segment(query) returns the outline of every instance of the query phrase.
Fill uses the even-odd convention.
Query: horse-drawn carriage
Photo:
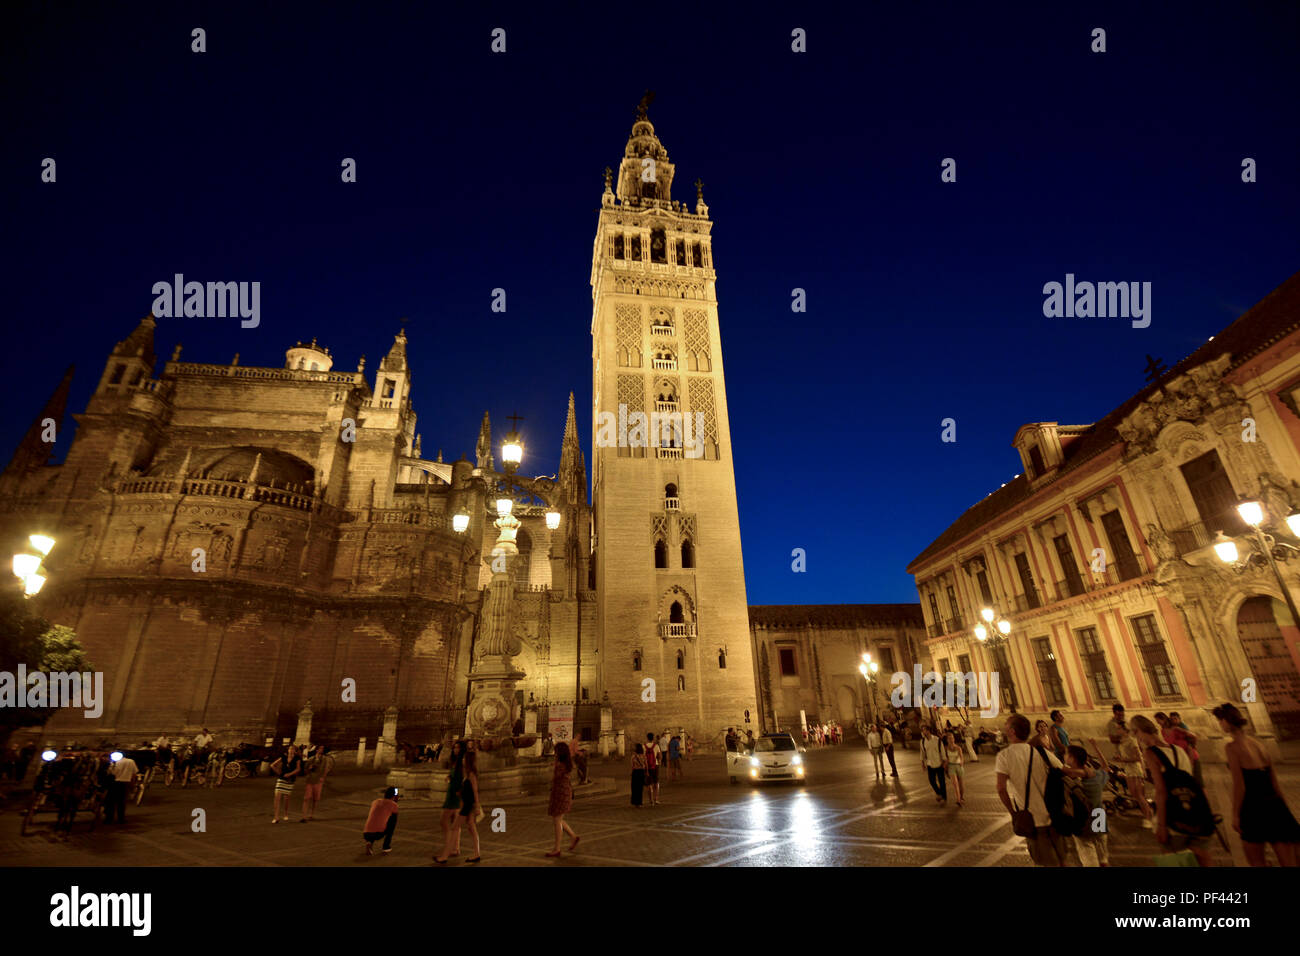
[[[242,743],[235,747],[226,750],[223,755],[223,774],[225,779],[230,780],[257,775],[262,764],[274,760],[277,754],[273,748],[247,743]]]
[[[38,814],[56,814],[54,826],[70,833],[78,813],[89,814],[90,827],[92,831],[103,816],[103,804],[111,777],[109,773],[109,754],[96,751],[67,751],[61,754],[51,750],[42,754],[43,762],[33,786],[33,792],[20,831],[24,837],[35,830]]]

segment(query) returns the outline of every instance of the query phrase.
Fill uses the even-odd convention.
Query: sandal
[[[575,836],[571,843],[569,847],[569,851],[571,852],[575,849],[579,842],[581,838],[580,836]]]
[[[558,857],[561,855],[561,851],[557,850],[556,851],[548,852],[544,855],[547,857]]]

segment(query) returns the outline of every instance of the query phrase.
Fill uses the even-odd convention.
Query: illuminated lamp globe
[[[977,639],[982,642],[987,640],[988,634],[987,630],[983,624],[975,626],[974,633]]]
[[[507,465],[514,466],[519,465],[522,459],[523,449],[522,444],[517,434],[512,431],[508,436],[502,447],[502,459]]]
[[[511,514],[513,505],[513,500],[509,498],[499,498],[496,503],[497,512],[499,516],[504,517]]]
[[[1292,535],[1300,539],[1300,511],[1289,515],[1286,519],[1286,523]]]
[[[556,511],[547,511],[545,517],[547,529],[554,531],[559,527],[561,519],[561,514]]]
[[[470,521],[470,516],[462,512],[454,515],[452,519],[453,530],[457,533],[464,533],[468,528]]]
[[[999,621],[997,626],[1000,633],[1005,636],[1011,631],[1011,623],[1005,619]]]
[[[45,576],[38,574],[32,574],[24,578],[25,592],[26,596],[32,596],[39,592],[46,580]]]
[[[46,535],[38,534],[34,534],[29,537],[30,544],[43,556],[47,556],[55,543],[54,539]]]
[[[1234,564],[1238,561],[1238,550],[1234,541],[1226,536],[1220,530],[1213,545],[1216,555],[1223,563]]]
[[[989,607],[984,607],[981,612],[981,616],[986,623],[992,623],[995,613],[993,609]]]
[[[1237,504],[1237,510],[1243,521],[1253,527],[1258,527],[1263,521],[1264,516],[1262,506],[1259,501],[1247,500]]]
[[[20,578],[25,579],[36,573],[41,564],[41,560],[39,556],[25,553],[14,554],[13,561],[13,571],[16,576]]]
[[[56,751],[52,750],[45,750],[42,754],[43,761],[48,762],[55,760],[57,757]]]

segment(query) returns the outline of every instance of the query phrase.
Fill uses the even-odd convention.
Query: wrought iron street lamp
[[[1277,561],[1285,562],[1300,555],[1300,548],[1275,539],[1273,535],[1265,533],[1262,527],[1265,517],[1263,506],[1258,500],[1244,499],[1236,506],[1239,516],[1251,530],[1246,537],[1251,553],[1242,559],[1235,540],[1221,530],[1217,533],[1213,548],[1218,559],[1240,573],[1253,566],[1267,565],[1272,571],[1294,621],[1300,625],[1300,615],[1290,591],[1283,579]],[[1285,519],[1288,528],[1295,537],[1300,537],[1300,512],[1294,512]]]
[[[876,708],[875,703],[877,686],[876,686],[879,663],[873,660],[870,652],[863,652],[862,661],[858,668],[870,690],[870,720],[874,725]]]
[[[982,643],[991,641],[990,646],[994,646],[1006,640],[1011,630],[1011,623],[1006,618],[998,616],[992,607],[986,607],[981,610],[981,616],[984,622],[974,627],[974,636]]]

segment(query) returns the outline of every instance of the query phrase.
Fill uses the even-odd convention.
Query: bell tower
[[[718,739],[728,726],[743,726],[746,709],[755,713],[755,686],[711,246],[712,223],[697,180],[695,210],[670,196],[675,170],[647,115],[652,93],[640,103],[617,173],[607,167],[593,255],[593,495],[601,689],[614,707],[614,723],[642,741],[647,731],[684,728],[702,742]]]

